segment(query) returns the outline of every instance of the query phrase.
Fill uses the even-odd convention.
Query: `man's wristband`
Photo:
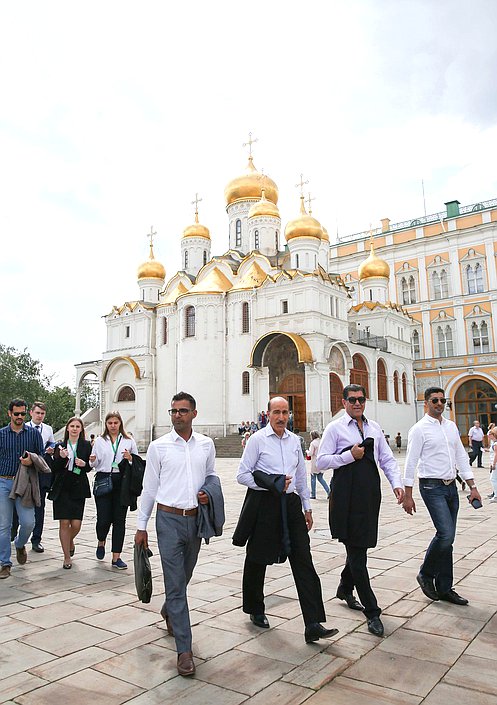
[[[473,486],[469,486],[470,490],[475,489],[477,489],[477,485],[475,484],[471,485]]]
[[[310,509],[306,510],[305,509],[305,513],[311,513],[312,515],[312,510]]]

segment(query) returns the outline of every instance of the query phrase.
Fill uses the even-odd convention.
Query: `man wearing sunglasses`
[[[215,448],[211,438],[193,431],[192,422],[197,415],[196,402],[191,394],[180,392],[173,396],[169,412],[173,428],[170,432],[152,442],[148,449],[140,508],[138,514],[135,543],[148,546],[147,524],[154,506],[157,501],[156,524],[157,537],[164,578],[166,598],[161,610],[161,616],[165,619],[168,633],[175,638],[177,654],[177,669],[180,676],[192,676],[195,672],[192,650],[192,637],[187,598],[187,587],[197,561],[201,540],[197,534],[198,504],[209,504],[209,496],[201,490],[207,476],[215,475]]]
[[[376,636],[383,636],[384,628],[380,618],[381,610],[371,587],[367,566],[367,549],[376,546],[381,495],[378,467],[382,469],[392,488],[398,503],[402,503],[404,494],[399,468],[380,426],[365,416],[366,392],[364,386],[353,384],[344,387],[342,401],[345,412],[343,416],[331,422],[325,429],[317,457],[317,467],[321,472],[333,468],[332,489],[330,495],[330,527],[332,536],[345,544],[347,557],[336,595],[340,599],[345,601],[350,609],[362,610],[367,618],[368,630]],[[356,600],[352,593],[355,586],[361,603]]]
[[[453,589],[453,547],[459,503],[456,481],[457,470],[470,489],[469,501],[481,500],[473,476],[468,457],[460,438],[456,424],[443,416],[446,402],[444,391],[441,387],[429,387],[424,394],[426,415],[409,430],[404,476],[405,493],[403,508],[410,516],[417,510],[412,494],[415,473],[417,469],[420,493],[436,529],[436,533],[427,550],[417,578],[422,591],[430,600],[441,600],[460,605],[468,605],[468,600],[458,595]]]
[[[27,408],[24,400],[15,399],[10,402],[8,409],[10,423],[0,430],[0,579],[5,579],[9,577],[11,572],[11,529],[14,505],[19,518],[19,530],[15,542],[17,562],[22,566],[27,562],[27,554],[25,546],[35,525],[35,512],[34,507],[27,507],[23,505],[21,496],[17,496],[15,500],[9,497],[13,486],[15,477],[20,463],[26,466],[33,465],[30,457],[23,457],[27,451],[42,456],[44,451],[42,438],[39,432],[24,423]]]

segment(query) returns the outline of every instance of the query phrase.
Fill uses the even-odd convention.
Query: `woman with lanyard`
[[[72,569],[72,557],[75,551],[74,539],[80,531],[86,498],[91,496],[87,473],[91,470],[90,465],[91,443],[85,439],[84,425],[78,417],[72,417],[66,424],[63,442],[55,447],[52,464],[54,479],[48,497],[53,500],[53,507],[54,519],[59,521],[59,536],[64,556],[63,569]]]
[[[127,564],[120,558],[124,541],[127,506],[121,505],[120,497],[121,491],[121,475],[119,469],[119,463],[124,459],[132,461],[132,454],[138,455],[136,443],[124,430],[122,418],[118,412],[109,412],[105,418],[105,427],[103,433],[95,441],[90,458],[90,465],[96,470],[95,483],[106,474],[110,473],[112,478],[112,489],[109,493],[95,497],[97,512],[96,530],[98,542],[96,553],[97,559],[102,560],[105,556],[105,544],[109,531],[112,525],[112,567],[118,569],[127,569]]]

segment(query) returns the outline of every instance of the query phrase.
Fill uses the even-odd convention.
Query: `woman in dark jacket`
[[[85,499],[91,496],[87,474],[91,469],[89,460],[92,450],[90,442],[85,439],[84,424],[78,417],[72,417],[67,423],[62,444],[57,445],[54,453],[52,467],[54,475],[54,480],[50,493],[50,497],[53,501],[54,519],[59,521],[59,536],[64,556],[63,568],[68,569],[72,568],[72,557],[75,551],[74,539],[80,530],[84,511]]]

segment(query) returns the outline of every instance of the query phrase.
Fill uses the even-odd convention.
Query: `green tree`
[[[75,403],[75,396],[68,386],[60,386],[52,389],[45,393],[44,400],[47,406],[47,420],[52,426],[55,432],[65,426],[68,420],[74,415]]]
[[[38,399],[44,399],[50,380],[44,375],[40,361],[33,359],[26,349],[21,352],[13,348],[0,344],[0,424],[5,425],[10,422],[7,411],[9,402],[16,397],[26,400],[28,406]]]

